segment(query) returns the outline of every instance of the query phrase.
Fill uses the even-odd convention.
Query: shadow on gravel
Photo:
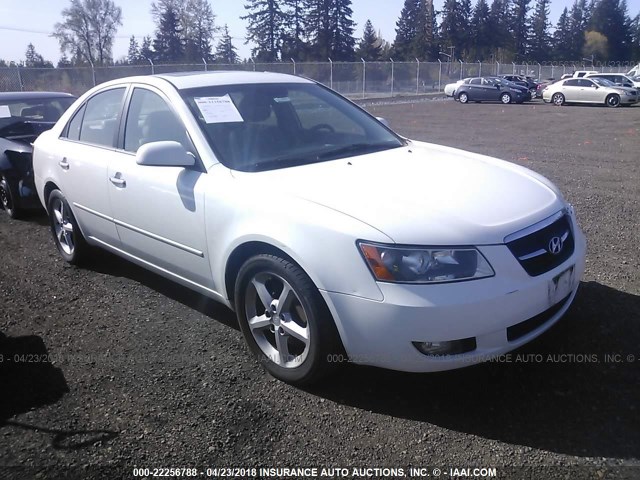
[[[126,278],[139,283],[167,297],[199,312],[235,330],[239,330],[235,314],[225,306],[207,297],[136,265],[104,250],[94,249],[94,254],[91,259],[83,268],[103,274]]]
[[[510,358],[455,371],[425,374],[409,374],[355,366],[346,368],[343,375],[312,393],[340,403],[379,413],[423,422],[512,444],[522,445],[569,455],[623,458],[637,458],[640,446],[640,297],[593,282],[582,283],[573,306],[559,323],[535,341],[511,354]]]
[[[5,420],[13,416],[39,407],[57,402],[69,390],[62,371],[51,364],[49,360],[49,355],[42,339],[38,336],[8,337],[0,334],[0,387],[0,427],[4,424]]]
[[[5,421],[3,425],[44,433],[53,434],[53,438],[51,442],[53,448],[59,450],[77,450],[94,444],[98,442],[106,442],[116,437],[118,432],[106,430],[64,430],[42,427],[15,421]]]

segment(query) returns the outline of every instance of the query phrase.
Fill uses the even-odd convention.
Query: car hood
[[[504,237],[548,217],[565,206],[562,196],[552,184],[542,176],[511,163],[451,148],[413,141],[409,146],[365,155],[321,163],[255,173],[233,172],[236,178],[253,183],[258,191],[264,191],[264,185],[274,185],[278,195],[292,196],[319,204],[357,219],[379,230],[398,243],[443,245],[494,244],[503,243]]]

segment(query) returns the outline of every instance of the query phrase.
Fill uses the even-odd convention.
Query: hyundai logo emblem
[[[552,254],[554,255],[558,255],[562,250],[563,246],[563,242],[561,238],[557,236],[554,237],[550,239],[548,246],[548,251]]]

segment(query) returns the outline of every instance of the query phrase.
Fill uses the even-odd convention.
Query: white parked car
[[[551,102],[558,106],[568,103],[588,103],[605,105],[609,107],[617,107],[621,105],[632,105],[638,102],[639,96],[637,89],[617,86],[609,81],[598,77],[586,77],[582,78],[572,78],[556,82],[546,87],[542,92],[543,100],[548,103]]]
[[[602,78],[611,82],[617,86],[633,88],[640,89],[640,80],[635,80],[632,78],[630,78],[624,74],[618,73],[597,73],[595,74],[589,74],[584,77],[587,78]]]
[[[453,83],[446,84],[444,88],[444,92],[446,96],[454,97],[457,89],[460,85],[464,83],[469,78],[465,78],[457,81]]]
[[[249,348],[272,375],[299,385],[315,381],[348,357],[353,362],[406,371],[428,372],[462,367],[497,356],[529,342],[553,325],[571,305],[584,269],[585,241],[571,207],[551,181],[518,165],[456,149],[403,139],[353,103],[311,80],[275,73],[217,72],[123,78],[97,86],[78,99],[51,130],[41,135],[35,144],[34,165],[36,188],[49,216],[53,238],[62,257],[71,264],[87,260],[88,246],[99,246],[234,308]]]

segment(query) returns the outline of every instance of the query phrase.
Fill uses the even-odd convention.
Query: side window
[[[480,85],[482,80],[481,78],[473,78],[469,83],[472,85]]]
[[[564,86],[569,86],[574,87],[579,86],[579,83],[580,81],[576,79],[572,79],[564,82]]]
[[[166,102],[158,94],[143,88],[135,88],[130,101],[125,128],[124,149],[129,152],[135,153],[139,147],[147,143],[158,141],[176,141],[180,143],[188,150],[192,150],[191,144],[187,137],[185,128]]]
[[[593,82],[591,80],[585,79],[581,79],[578,81],[580,87],[585,87],[590,88],[598,86]]]
[[[66,138],[78,141],[80,138],[80,132],[86,106],[86,103],[76,112],[72,119],[69,123],[67,129]]]
[[[113,147],[117,124],[125,88],[117,88],[100,93],[91,98],[87,103],[84,109],[84,116],[81,124],[79,141],[109,147]]]

